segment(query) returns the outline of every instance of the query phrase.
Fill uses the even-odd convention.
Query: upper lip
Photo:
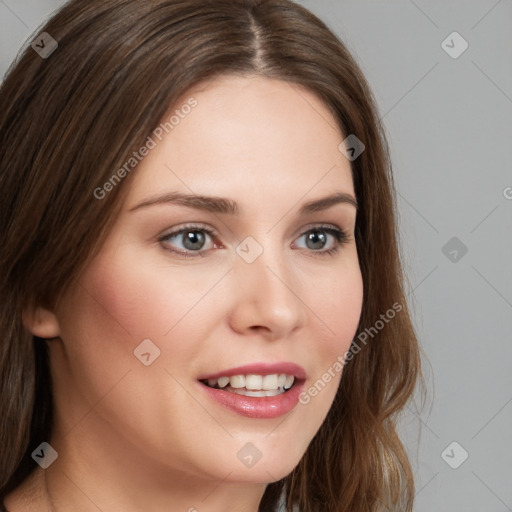
[[[306,371],[301,366],[291,362],[270,363],[260,362],[231,368],[219,371],[214,373],[201,375],[197,380],[217,379],[224,376],[229,377],[236,375],[245,375],[250,374],[263,375],[282,374],[293,375],[298,380],[304,380],[306,377]]]

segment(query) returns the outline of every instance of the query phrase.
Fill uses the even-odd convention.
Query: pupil
[[[201,232],[197,231],[188,231],[185,238],[184,244],[186,248],[191,250],[196,249],[200,249],[204,243],[204,236]]]
[[[317,249],[321,249],[325,243],[326,242],[325,238],[325,234],[320,232],[310,232],[310,233],[307,238],[308,243],[310,241],[313,243],[314,247],[310,247],[310,248]]]

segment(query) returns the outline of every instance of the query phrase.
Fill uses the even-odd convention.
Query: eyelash
[[[299,238],[311,232],[324,232],[333,236],[336,242],[334,248],[323,250],[310,250],[310,251],[314,257],[322,257],[336,255],[342,246],[350,241],[350,238],[345,231],[329,226],[317,226],[307,230],[301,234]],[[184,227],[160,237],[158,241],[161,243],[165,242],[169,239],[191,231],[207,233],[212,239],[217,238],[217,234],[212,229],[200,226],[188,225]],[[194,251],[186,252],[175,250],[165,246],[164,249],[187,258],[204,257],[209,250]]]

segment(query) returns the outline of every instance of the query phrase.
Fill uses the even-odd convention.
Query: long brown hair
[[[285,478],[267,486],[259,511],[273,511],[284,493],[288,512],[295,504],[303,512],[372,512],[389,508],[412,511],[414,490],[411,466],[396,431],[396,415],[409,400],[420,374],[420,352],[406,303],[397,240],[394,193],[388,147],[371,91],[357,64],[339,39],[313,14],[290,0],[71,0],[41,29],[58,42],[58,48],[45,59],[28,45],[7,72],[0,94],[0,232],[2,236],[0,263],[0,376],[2,391],[0,402],[0,497],[17,487],[36,466],[29,455],[41,442],[50,438],[52,423],[52,395],[46,345],[23,327],[21,311],[29,303],[51,306],[96,253],[118,213],[130,175],[100,201],[93,195],[144,143],[168,110],[190,87],[221,74],[256,74],[305,86],[324,102],[336,119],[343,136],[355,135],[367,148],[351,164],[359,210],[356,226],[356,239],[364,285],[364,303],[356,339],[360,350],[346,366],[331,410],[297,467]],[[374,324],[393,306],[401,311],[377,329]]]

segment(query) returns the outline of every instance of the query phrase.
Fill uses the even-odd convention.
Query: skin
[[[5,502],[10,511],[51,509],[50,498],[55,510],[114,511],[151,511],[256,512],[267,484],[285,477],[297,465],[332,404],[341,376],[340,371],[306,406],[299,403],[289,415],[271,419],[252,419],[237,415],[208,398],[197,381],[199,375],[255,362],[295,362],[307,370],[307,389],[348,349],[356,331],[362,305],[363,291],[354,232],[356,209],[348,203],[337,204],[324,211],[298,217],[301,204],[340,191],[354,196],[350,164],[337,147],[344,138],[328,110],[313,93],[294,85],[255,76],[229,76],[188,92],[179,105],[192,95],[199,103],[149,154],[133,173],[124,207],[101,250],[52,312],[40,307],[24,312],[25,326],[36,335],[49,338],[51,369],[54,381],[55,427],[50,443],[60,457],[46,471],[39,468]],[[240,216],[207,212],[169,203],[130,210],[146,198],[172,191],[230,198],[239,204]],[[215,230],[213,239],[206,234],[202,254],[187,258],[170,250],[187,251],[183,236],[159,242],[161,237],[190,223]],[[132,353],[142,340],[149,338],[160,350],[160,357],[146,367]],[[263,253],[250,265],[234,249],[249,235],[263,248]],[[250,469],[240,462],[236,454],[248,441],[257,446],[263,457]],[[338,244],[320,225],[342,228],[349,238],[335,254],[318,254]],[[305,233],[316,226],[326,237],[325,248],[308,245]]]

